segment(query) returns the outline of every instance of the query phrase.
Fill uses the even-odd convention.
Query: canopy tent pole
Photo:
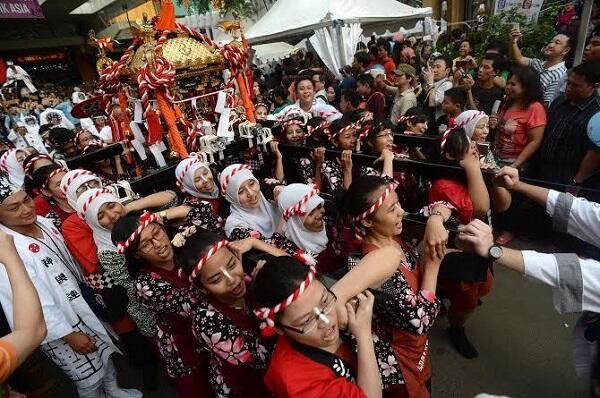
[[[594,0],[585,0],[580,20],[580,24],[578,34],[577,42],[577,46],[575,52],[573,65],[575,66],[581,63],[585,46],[585,42],[586,40],[588,27],[591,19],[592,8]]]

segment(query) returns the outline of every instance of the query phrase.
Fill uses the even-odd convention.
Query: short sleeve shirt
[[[529,58],[528,61],[528,66],[532,68],[540,74],[540,80],[544,94],[544,103],[549,104],[556,97],[556,93],[559,88],[559,84],[561,80],[567,73],[567,69],[564,62],[552,66],[548,68],[544,68],[542,59]]]
[[[517,158],[528,143],[528,131],[537,127],[542,127],[546,125],[546,111],[543,105],[538,102],[534,102],[524,109],[511,109],[500,112],[498,129],[499,129],[497,153],[498,157],[502,160],[511,161]]]

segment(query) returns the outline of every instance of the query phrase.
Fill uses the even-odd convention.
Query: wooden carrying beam
[[[142,196],[146,196],[155,192],[167,189],[176,189],[175,170],[177,164],[173,164],[162,168],[157,171],[135,179],[130,182],[132,190]]]
[[[439,152],[440,148],[440,142],[439,138],[430,136],[419,136],[403,134],[394,134],[394,144],[399,145],[404,145],[426,147],[431,147]]]
[[[85,165],[92,164],[105,159],[112,158],[117,155],[121,155],[124,153],[124,149],[122,143],[118,143],[112,144],[98,150],[85,155],[79,155],[69,159],[66,162],[69,169],[75,169],[80,167],[84,167]]]
[[[464,171],[461,167],[439,163],[426,161],[418,161],[410,159],[398,158],[394,160],[394,171],[409,172],[418,173],[428,178],[453,177],[455,178],[464,177]],[[315,148],[304,146],[296,146],[282,143],[278,146],[284,156],[297,157],[310,157]],[[352,153],[352,163],[361,166],[373,166],[374,162],[378,157],[373,155],[358,153]],[[341,157],[342,151],[327,149],[325,152],[325,159],[335,159]],[[483,170],[484,175],[491,176],[494,172]]]

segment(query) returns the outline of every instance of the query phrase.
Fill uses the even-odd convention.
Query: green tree
[[[243,17],[251,17],[256,15],[256,8],[252,0],[181,0],[177,0],[178,5],[188,5],[191,13],[203,14],[207,12],[215,10],[215,5],[217,5],[220,13],[223,15],[234,12]]]
[[[508,42],[509,34],[514,23],[518,23],[523,36],[520,45],[521,50],[524,56],[529,57],[539,57],[542,49],[556,33],[555,28],[555,24],[556,18],[562,8],[561,4],[546,9],[541,12],[537,22],[528,22],[524,16],[515,9],[508,10],[496,15],[485,16],[482,24],[477,28],[467,32],[467,36],[474,48],[476,57],[481,57],[489,44],[501,42]],[[451,57],[455,57],[457,55],[452,47],[446,41],[438,42],[438,50]]]

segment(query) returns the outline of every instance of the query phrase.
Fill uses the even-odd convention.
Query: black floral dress
[[[285,183],[288,184],[297,183],[310,184],[314,183],[315,177],[315,164],[312,159],[304,157],[287,159],[284,156],[284,163]]]
[[[223,230],[224,220],[217,215],[216,215],[211,203],[207,201],[196,198],[188,198],[185,199],[184,204],[191,206],[192,208],[186,217],[185,224],[188,225],[193,225],[204,230],[216,232],[222,234]]]
[[[386,323],[402,330],[408,331],[415,334],[426,334],[433,325],[435,319],[440,309],[441,304],[440,300],[436,297],[432,300],[421,291],[415,293],[404,275],[403,270],[399,268],[394,273],[380,288],[388,295],[385,301],[376,303],[374,309],[374,313],[378,318]],[[400,264],[407,272],[421,274],[418,268],[419,256],[415,247],[404,242],[400,242],[403,250],[406,256],[407,261]]]
[[[322,165],[321,169],[322,187],[324,192],[328,193],[332,193],[338,190],[343,189],[343,172],[342,167],[337,160],[325,160]]]
[[[266,341],[260,335],[258,324],[249,310],[229,308],[213,300],[203,300],[195,309],[193,319],[193,331],[200,348],[209,354],[210,361],[209,372],[209,379],[216,397],[258,397],[269,396],[262,380],[272,354],[272,343]]]
[[[195,372],[201,361],[197,352],[197,348],[191,327],[194,310],[200,301],[195,289],[191,289],[187,283],[178,279],[176,271],[155,270],[144,270],[135,278],[135,284],[138,300],[146,306],[154,315],[156,322],[155,335],[161,356],[164,362],[168,375],[172,378],[187,376]]]

